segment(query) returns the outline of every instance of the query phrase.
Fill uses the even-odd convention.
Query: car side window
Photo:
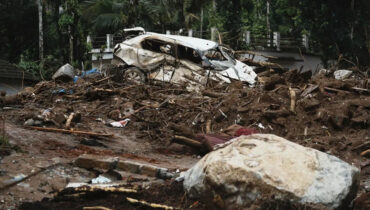
[[[201,64],[202,60],[202,59],[196,50],[195,50],[191,48],[180,45],[178,45],[178,59],[188,60],[196,64]]]
[[[173,47],[172,45],[162,41],[158,40],[150,39],[145,39],[141,44],[143,49],[158,53],[163,53],[174,56],[173,55],[174,53]]]

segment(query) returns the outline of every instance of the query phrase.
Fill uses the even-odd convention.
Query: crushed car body
[[[234,58],[233,50],[225,46],[212,41],[197,38],[175,35],[167,35],[148,32],[144,34],[125,41],[115,46],[114,57],[112,64],[121,68],[124,71],[122,75],[124,79],[142,82],[148,79],[152,79],[174,83],[187,83],[189,88],[199,87],[199,85],[205,86],[209,79],[229,83],[233,80],[237,80],[248,83],[251,87],[255,84],[257,75],[251,67],[239,61]]]

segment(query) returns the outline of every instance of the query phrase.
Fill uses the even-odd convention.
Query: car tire
[[[145,75],[142,71],[135,67],[132,67],[125,69],[122,75],[123,82],[124,81],[139,84],[144,84],[146,80],[146,76]]]

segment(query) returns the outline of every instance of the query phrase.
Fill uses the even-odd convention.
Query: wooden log
[[[32,126],[25,126],[25,128],[37,130],[44,131],[53,132],[66,133],[71,134],[84,135],[106,137],[114,137],[114,135],[112,134],[105,134],[90,132],[85,131],[71,130],[62,129],[52,128],[48,128]]]
[[[179,136],[175,135],[173,141],[174,142],[186,145],[197,148],[203,148],[203,144],[200,142],[193,139],[188,138],[183,136]]]

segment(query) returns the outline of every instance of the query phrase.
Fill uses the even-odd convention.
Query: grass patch
[[[0,136],[0,147],[11,147],[11,143],[10,145],[8,138],[5,136]]]

